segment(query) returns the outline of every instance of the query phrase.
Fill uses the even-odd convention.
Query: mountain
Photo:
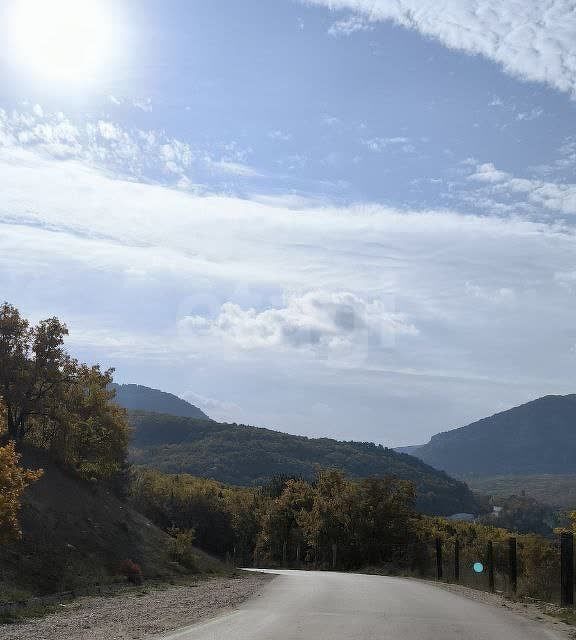
[[[424,513],[446,515],[461,512],[477,512],[479,507],[472,493],[466,485],[427,465],[418,459],[372,443],[343,442],[325,438],[315,439],[287,434],[262,428],[140,412],[130,412],[131,422],[134,428],[131,457],[133,463],[153,467],[165,472],[190,474],[210,478],[231,484],[247,486],[262,484],[278,473],[312,478],[316,467],[338,467],[353,477],[364,477],[389,474],[415,482],[418,494],[417,508]]]
[[[203,419],[210,419],[207,415],[195,406],[175,395],[155,389],[140,385],[132,384],[112,384],[111,386],[116,392],[115,402],[121,406],[129,410],[138,410],[169,414],[176,416]]]
[[[438,469],[464,477],[468,474],[482,476],[511,475],[576,474],[576,394],[562,396],[558,395],[546,396],[454,430],[441,433],[432,437],[429,443],[417,449],[414,453],[425,462]]]
[[[424,445],[408,445],[410,446],[396,447],[395,446],[394,451],[401,453],[404,453],[412,455],[417,455],[416,451],[422,447]]]

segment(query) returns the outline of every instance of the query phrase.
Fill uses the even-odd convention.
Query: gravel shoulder
[[[451,592],[462,595],[475,601],[489,605],[503,607],[514,613],[536,621],[544,627],[564,636],[570,640],[576,640],[576,627],[560,621],[566,611],[557,605],[536,601],[515,601],[498,594],[493,594],[459,585],[448,583],[432,582],[438,587]],[[570,609],[567,617],[571,617]]]
[[[10,640],[143,640],[190,625],[218,614],[224,610],[236,607],[249,598],[257,597],[273,576],[255,573],[232,577],[204,577],[185,585],[149,589],[107,597],[85,597],[68,604],[60,606],[60,610],[43,618],[0,626],[0,639]]]

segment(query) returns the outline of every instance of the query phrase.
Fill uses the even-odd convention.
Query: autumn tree
[[[19,465],[20,457],[16,451],[13,441],[0,448],[0,544],[12,541],[21,535],[18,518],[21,506],[21,496],[27,486],[38,479],[42,475],[42,471],[35,471],[24,469]]]
[[[288,544],[292,550],[297,544],[304,548],[305,541],[304,537],[306,528],[311,522],[310,514],[314,504],[314,494],[313,487],[306,481],[299,479],[284,479],[282,492],[275,497],[270,497],[266,486],[264,494],[268,499],[262,511],[258,544],[258,553],[265,555],[269,555],[272,559],[280,561],[283,557]]]
[[[410,540],[416,495],[413,483],[388,476],[380,478],[369,478],[357,481],[351,523],[350,539],[354,541],[354,550],[360,550],[364,563],[373,564],[393,557],[399,545],[405,544]]]
[[[64,346],[64,339],[68,332],[66,326],[56,318],[45,319],[33,326],[11,305],[4,303],[0,308],[0,397],[4,405],[6,426],[4,440],[13,441],[19,446],[26,442],[47,449],[55,459],[73,468],[85,477],[108,478],[122,471],[126,460],[129,432],[125,411],[113,403],[114,392],[110,388],[113,370],[102,371],[99,366],[90,366],[80,363],[69,355]]]

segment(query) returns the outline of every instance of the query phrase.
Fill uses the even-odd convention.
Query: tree
[[[22,468],[19,464],[20,456],[16,451],[14,442],[10,442],[5,446],[0,448],[0,543],[6,543],[18,538],[21,534],[18,517],[21,506],[21,496],[27,486],[41,477],[42,470],[34,471]]]
[[[404,544],[409,540],[411,521],[415,514],[414,507],[416,496],[413,483],[391,477],[383,478],[370,478],[359,481],[356,486],[356,497],[354,501],[354,514],[351,520],[353,529],[352,536],[357,552],[362,553],[363,563],[374,564],[393,557],[398,546]]]
[[[112,370],[101,372],[99,365],[91,366],[76,363],[74,377],[65,386],[66,395],[53,408],[52,414],[47,418],[37,420],[31,430],[32,441],[50,450],[52,457],[68,466],[74,467],[83,477],[109,478],[122,471],[126,464],[128,442],[130,433],[125,410],[113,402],[115,393],[110,387],[112,380]]]
[[[48,450],[54,459],[74,469],[84,477],[109,478],[125,469],[129,434],[126,412],[113,402],[114,392],[110,389],[113,369],[102,371],[98,365],[90,366],[80,363],[69,355],[64,348],[64,339],[68,332],[66,326],[56,318],[44,320],[33,326],[11,305],[4,303],[0,308],[0,396],[5,409],[6,434],[3,439],[14,441],[18,447],[26,442]]]
[[[67,327],[56,318],[45,319],[33,328],[12,304],[4,303],[0,308],[0,390],[6,410],[7,438],[21,444],[29,430],[31,417],[46,417],[54,405],[56,396],[61,392],[62,385],[74,375],[74,364],[63,348],[64,337],[68,334]]]
[[[265,487],[262,494],[267,503],[262,511],[258,544],[258,550],[261,555],[268,556],[273,560],[279,561],[283,558],[288,545],[293,549],[297,545],[305,546],[302,525],[310,523],[309,515],[314,503],[313,487],[307,482],[300,479],[288,479],[284,481],[283,489],[280,495],[275,496],[268,493],[269,487]]]

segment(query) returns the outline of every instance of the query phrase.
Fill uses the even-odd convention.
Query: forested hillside
[[[177,416],[204,419],[209,419],[209,417],[197,407],[177,396],[157,389],[135,384],[117,384],[113,383],[109,387],[115,391],[115,396],[114,401],[122,407],[128,410],[138,410],[169,414]]]
[[[229,424],[141,412],[130,412],[130,420],[134,430],[131,448],[131,462],[173,473],[185,473],[214,479],[231,484],[249,486],[263,484],[275,475],[284,474],[311,479],[317,467],[336,467],[357,478],[390,475],[415,482],[417,494],[417,508],[424,513],[446,515],[458,512],[477,512],[479,507],[473,495],[466,485],[432,468],[415,458],[372,443],[342,442],[330,439],[312,439],[244,425]]]
[[[462,476],[470,474],[481,476],[501,475],[572,474],[576,472],[576,394],[562,396],[547,396],[483,419],[463,427],[433,436],[430,442],[417,450],[414,454],[436,468]]]

